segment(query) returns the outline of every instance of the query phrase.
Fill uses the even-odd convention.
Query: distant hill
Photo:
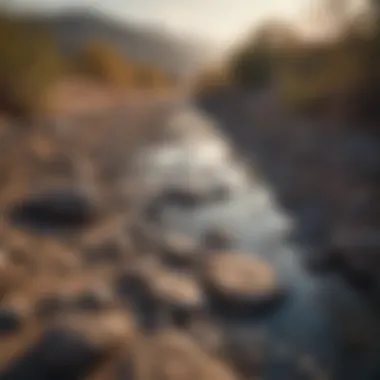
[[[49,28],[57,39],[62,49],[69,54],[74,53],[88,42],[94,39],[101,39],[111,43],[127,56],[137,60],[145,61],[179,76],[191,75],[200,65],[210,58],[210,47],[198,42],[196,43],[187,40],[183,40],[159,29],[146,28],[127,22],[117,22],[105,15],[89,11],[71,11],[64,13],[49,15],[22,15],[31,21]]]

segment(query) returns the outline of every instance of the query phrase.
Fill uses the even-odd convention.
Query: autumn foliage
[[[57,42],[49,30],[35,24],[31,24],[27,19],[11,18],[4,14],[0,16],[0,110],[14,116],[27,118],[50,111],[49,92],[57,82],[64,81],[66,77],[80,76],[118,90],[129,90],[141,88],[171,88],[176,85],[174,78],[168,73],[152,65],[134,60],[125,56],[118,48],[107,41],[99,40],[92,40],[73,55],[63,55]]]
[[[34,27],[25,22],[21,21],[10,20],[0,16],[0,107],[18,116],[29,116],[43,111],[48,105],[46,98],[48,89],[64,73],[65,67],[65,61],[61,55],[54,41],[46,31]]]

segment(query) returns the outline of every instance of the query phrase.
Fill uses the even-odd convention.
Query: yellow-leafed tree
[[[48,30],[20,21],[1,16],[0,21],[0,105],[3,111],[20,116],[28,117],[45,111],[49,106],[47,99],[49,88],[63,75],[65,68],[65,63],[54,40]]]
[[[93,41],[85,46],[81,52],[78,63],[81,71],[86,74],[104,83],[114,86],[124,88],[129,86],[132,84],[134,72],[134,68],[132,64],[128,62],[122,53],[110,43],[103,41]]]

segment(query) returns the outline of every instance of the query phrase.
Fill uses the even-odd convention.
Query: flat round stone
[[[230,307],[257,307],[257,309],[278,298],[278,296],[283,294],[283,290],[280,285],[276,274],[273,268],[267,263],[259,258],[246,255],[236,252],[223,252],[209,258],[205,265],[204,276],[205,285],[214,301]]]

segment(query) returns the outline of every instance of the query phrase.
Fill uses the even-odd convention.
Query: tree
[[[117,87],[125,87],[131,84],[131,78],[134,70],[123,55],[111,44],[105,41],[98,40],[90,43],[83,47],[78,60],[79,69],[85,74],[91,76],[100,81]]]
[[[1,106],[5,111],[24,116],[41,113],[48,106],[47,99],[48,91],[55,81],[59,79],[65,70],[65,61],[57,47],[56,42],[47,30],[35,28],[24,21],[12,19],[4,15],[0,15],[0,90]]]

